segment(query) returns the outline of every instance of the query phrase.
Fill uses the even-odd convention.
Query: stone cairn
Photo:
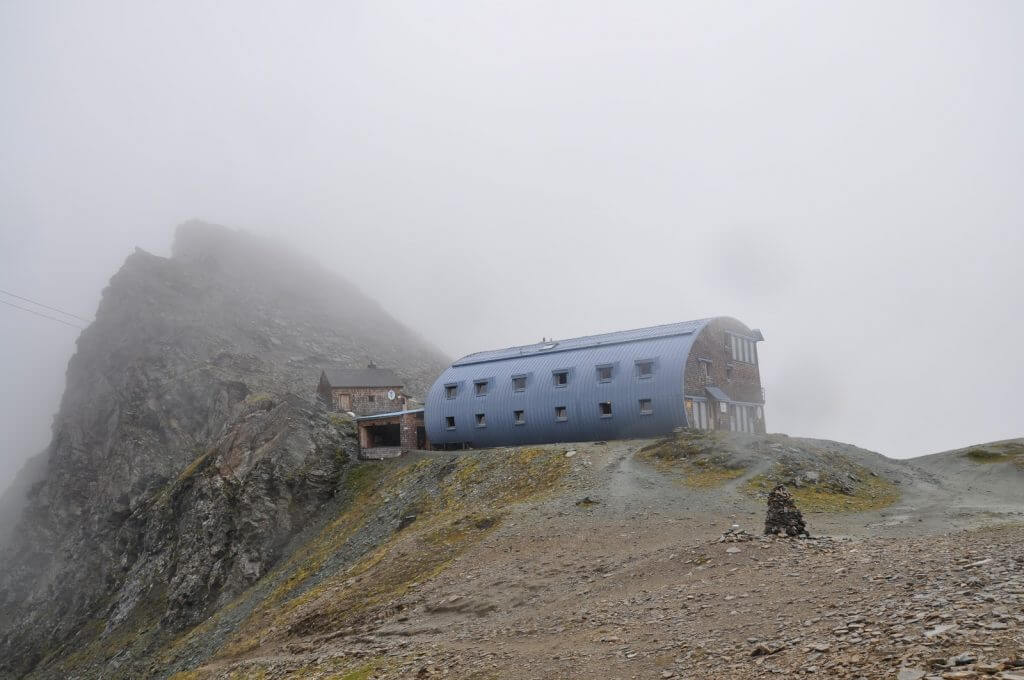
[[[783,485],[777,485],[768,496],[767,505],[768,505],[764,533],[768,535],[783,535],[791,537],[805,536],[810,537],[801,513],[796,506],[792,496]]]

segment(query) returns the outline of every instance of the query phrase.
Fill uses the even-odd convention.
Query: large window
[[[731,334],[727,334],[726,339],[727,345],[731,351],[731,356],[733,360],[747,363],[756,364],[756,344],[753,340],[736,335]]]

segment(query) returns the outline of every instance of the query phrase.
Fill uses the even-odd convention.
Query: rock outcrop
[[[395,369],[414,394],[421,393],[446,362],[443,356],[385,313],[349,283],[267,241],[221,227],[193,222],[178,228],[172,258],[162,258],[139,250],[130,256],[104,292],[94,323],[82,333],[67,371],[67,385],[55,423],[42,479],[32,486],[23,514],[0,558],[0,677],[60,676],[51,664],[84,644],[115,633],[128,619],[171,632],[193,623],[255,581],[280,559],[282,547],[335,493],[337,482],[356,448],[349,429],[314,401],[318,373],[324,366],[361,366],[370,361]],[[96,662],[120,666],[128,661],[114,657]]]

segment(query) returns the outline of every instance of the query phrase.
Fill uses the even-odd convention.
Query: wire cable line
[[[0,300],[0,304],[4,304],[16,308],[44,318],[49,319],[68,326],[81,330],[85,330],[85,328],[76,324],[43,313],[2,300]]]
[[[10,292],[2,289],[0,289],[0,293],[25,301],[37,306],[83,321],[87,323],[91,323],[91,319],[86,318],[36,301]]]

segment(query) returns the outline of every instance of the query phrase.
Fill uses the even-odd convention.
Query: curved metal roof
[[[692,343],[711,319],[706,319],[475,353],[458,360],[442,373],[427,394],[425,424],[430,441],[435,444],[468,443],[477,447],[567,441],[581,441],[652,436],[686,425],[683,396],[683,373]],[[653,362],[650,376],[642,375],[637,362]],[[568,385],[557,385],[554,373],[568,372]],[[602,380],[597,368],[611,367],[611,380]],[[526,377],[525,389],[515,390],[513,377]],[[565,408],[565,420],[557,418],[556,408]],[[485,383],[484,393],[477,395],[476,382]],[[611,414],[601,413],[603,403],[610,403]],[[455,386],[455,396],[448,397],[447,386]],[[454,418],[454,427],[449,427],[447,418]],[[477,415],[483,413],[483,423],[479,425]]]

